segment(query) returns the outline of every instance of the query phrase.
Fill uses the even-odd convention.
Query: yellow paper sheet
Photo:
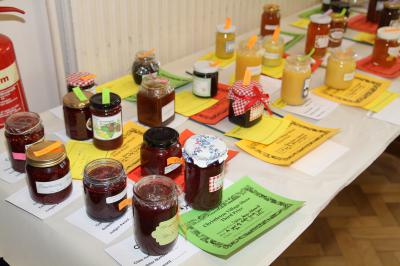
[[[185,116],[191,116],[200,112],[210,107],[218,102],[218,100],[211,98],[201,98],[196,96],[190,91],[183,91],[178,93],[177,92],[175,99],[175,110],[176,112]]]
[[[282,98],[279,98],[275,100],[272,104],[272,106],[280,109],[284,108],[287,105],[286,102],[283,101]]]
[[[215,54],[215,52],[210,52],[206,54],[199,58],[199,60],[217,61],[218,61],[221,63],[217,66],[221,68],[225,68],[234,63],[236,59],[236,53],[232,58],[228,59],[224,59],[218,58]]]
[[[356,74],[352,84],[350,88],[344,90],[340,90],[329,88],[324,85],[317,88],[312,92],[320,96],[336,102],[342,103],[347,105],[360,107],[364,106],[377,98],[390,86],[391,83],[392,82],[357,73]]]
[[[398,93],[396,93],[386,90],[378,97],[374,100],[367,104],[368,105],[363,106],[364,109],[369,110],[374,112],[378,112],[385,108],[385,107],[398,97],[400,96],[400,94]]]
[[[290,125],[291,121],[283,118],[275,117],[267,115],[263,115],[263,116],[260,122],[253,126],[248,128],[240,127],[239,126],[234,128],[228,132],[225,133],[225,135],[233,137],[240,139],[249,140],[255,142],[261,143],[267,145],[272,143],[285,132]]]
[[[283,74],[283,71],[285,64],[286,59],[283,59],[281,64],[279,66],[273,67],[268,67],[262,66],[262,73],[265,75],[269,76],[273,78],[278,78],[276,79],[282,78]]]
[[[286,115],[285,119],[292,121],[285,133],[282,135],[271,144],[267,145],[246,140],[242,140],[234,143],[239,147],[253,156],[269,163],[280,165],[290,165],[317,147],[331,137],[337,133],[339,129],[319,127],[301,120],[290,115]]]
[[[306,29],[308,28],[308,23],[309,25],[310,21],[309,19],[302,18],[296,21],[291,23],[291,25],[299,28]]]
[[[358,32],[357,34],[352,37],[352,39],[356,41],[365,42],[373,45],[375,41],[375,34],[373,34],[365,32]]]
[[[105,88],[109,88],[112,92],[117,94],[123,99],[133,95],[137,94],[139,87],[134,81],[131,75],[126,75],[122,77],[100,85],[96,87],[96,92],[100,92]]]

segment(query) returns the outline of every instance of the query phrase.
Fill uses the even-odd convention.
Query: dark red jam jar
[[[6,119],[5,124],[5,136],[7,143],[9,154],[10,161],[13,169],[18,172],[25,173],[25,167],[26,157],[25,152],[28,147],[33,144],[44,140],[44,129],[40,118],[37,113],[29,112],[19,112],[11,115]]]
[[[173,178],[177,177],[181,173],[182,163],[182,148],[179,139],[179,133],[174,129],[167,127],[155,127],[146,131],[143,137],[143,143],[140,150],[141,160],[141,172],[143,176],[148,175],[164,175]]]
[[[102,150],[111,150],[119,148],[123,144],[122,123],[122,116],[121,99],[118,95],[114,93],[110,93],[110,102],[106,104],[102,103],[102,93],[97,93],[90,98],[90,110],[92,114],[93,144],[98,148]]]
[[[87,140],[92,138],[93,134],[91,128],[91,114],[89,106],[89,99],[93,94],[87,91],[81,92],[86,96],[86,100],[81,101],[76,95],[72,92],[67,93],[63,98],[63,105],[64,121],[65,125],[66,133],[71,139],[80,140]]]
[[[174,182],[170,178],[162,176],[152,175],[143,178],[136,184],[133,190],[134,233],[136,241],[143,253],[154,256],[164,255],[171,251],[176,242],[178,235],[178,189]]]
[[[71,74],[67,76],[66,81],[67,79],[67,88],[70,93],[74,87],[79,87],[83,90],[92,90],[92,88],[96,85],[95,82],[95,75],[91,73],[87,72],[77,72]]]
[[[118,161],[113,159],[105,158],[103,159],[99,159],[92,161],[85,166],[83,182],[86,211],[90,218],[103,222],[110,222],[122,216],[126,212],[127,208],[125,207],[120,210],[118,205],[127,198],[127,179],[122,164]]]
[[[72,193],[72,179],[70,173],[70,165],[64,145],[60,143],[58,147],[53,149],[42,155],[36,153],[56,143],[56,141],[52,141],[44,140],[44,141],[34,144],[28,148],[26,152],[27,160],[26,170],[28,185],[31,197],[35,201],[44,204],[56,204],[65,200]]]
[[[209,135],[194,135],[187,140],[183,149],[183,156],[185,160],[185,200],[193,209],[202,210],[209,210],[218,206],[222,199],[224,171],[224,166],[227,155],[227,147],[225,143],[217,137]]]

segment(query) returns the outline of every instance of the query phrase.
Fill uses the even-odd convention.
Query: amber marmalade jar
[[[171,122],[175,116],[175,93],[173,88],[169,84],[169,80],[161,77],[146,76],[143,80],[139,91],[137,95],[137,113],[139,122],[143,124],[151,127],[164,126]]]
[[[25,167],[26,157],[25,153],[27,148],[31,145],[38,142],[42,141],[44,138],[44,129],[40,118],[37,113],[29,112],[19,112],[11,115],[6,119],[5,124],[5,136],[8,148],[9,156],[12,168],[16,171],[21,173],[25,173]]]
[[[182,159],[182,148],[179,139],[179,133],[174,129],[167,127],[155,127],[146,131],[143,137],[143,143],[140,150],[141,160],[141,172],[143,176],[154,174],[159,175],[164,175],[173,178],[177,177],[181,173]]]
[[[400,44],[399,42],[400,36],[400,32],[396,31],[397,28],[393,27],[383,27],[378,29],[377,34],[375,41],[373,50],[372,57],[373,64],[388,68],[393,66],[398,62]]]
[[[91,128],[91,115],[89,103],[89,99],[93,94],[87,91],[83,91],[83,95],[84,94],[88,100],[80,101],[73,91],[66,94],[63,98],[63,110],[65,127],[66,133],[71,139],[80,140],[87,140],[92,138],[93,134]]]
[[[384,3],[384,8],[382,12],[382,16],[380,17],[378,29],[379,28],[386,26],[391,26],[392,21],[395,21],[399,19],[400,15],[400,1],[389,1]]]
[[[95,75],[88,72],[77,72],[71,74],[67,76],[66,81],[67,79],[67,87],[69,92],[71,92],[73,88],[78,87],[79,87],[83,90],[91,90],[96,85],[95,83],[95,79],[94,77]]]
[[[64,145],[61,146],[43,155],[39,156],[35,155],[35,152],[39,151],[53,144],[55,141],[44,140],[44,141],[34,144],[28,148],[26,153],[27,157],[27,162],[26,169],[28,185],[31,197],[35,201],[44,204],[56,204],[62,202],[71,194],[72,188],[72,181],[70,173],[70,165]]]
[[[347,21],[347,18],[337,13],[334,13],[331,15],[332,19],[330,26],[329,37],[329,44],[328,46],[332,48],[338,47],[341,45],[345,30]]]
[[[154,52],[150,53],[148,53],[145,51],[141,51],[136,54],[136,57],[132,67],[132,75],[136,84],[141,85],[142,79],[144,76],[149,75],[156,75],[159,70],[159,63],[156,59]]]
[[[315,47],[315,51],[313,55],[314,58],[323,58],[326,54],[329,42],[329,33],[330,29],[331,17],[327,15],[315,14],[310,17],[311,22],[308,26],[306,42],[305,51],[306,55]]]
[[[187,140],[183,149],[183,156],[185,160],[185,201],[193,208],[199,210],[209,210],[215,208],[221,203],[223,186],[225,160],[227,159],[227,154],[228,150],[226,144],[217,137],[209,135],[194,135]]]
[[[262,15],[261,22],[260,35],[263,36],[269,35],[273,34],[273,33],[276,28],[276,27],[280,25],[280,12],[279,5],[275,4],[268,4],[264,5],[264,11]]]
[[[117,148],[121,146],[123,142],[122,125],[122,116],[121,99],[118,95],[114,93],[110,93],[110,103],[104,104],[102,102],[102,93],[97,93],[90,98],[90,108],[92,116],[93,144],[98,148],[102,150],[112,150]]]

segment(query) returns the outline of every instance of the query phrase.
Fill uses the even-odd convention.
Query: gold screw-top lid
[[[400,1],[386,1],[384,4],[384,8],[391,9],[400,9]]]
[[[82,93],[86,96],[87,100],[81,101],[78,98],[73,91],[66,94],[63,98],[63,105],[74,109],[81,109],[87,107],[89,104],[89,100],[92,95],[93,97],[93,94],[91,92],[87,91],[82,91]]]
[[[332,13],[331,16],[333,22],[342,22],[346,21],[346,17],[344,16],[339,13]]]
[[[57,141],[44,140],[44,141],[31,145],[26,151],[27,164],[32,166],[41,168],[50,167],[56,165],[60,163],[67,158],[65,147],[61,142],[58,146],[56,145]],[[51,145],[55,145],[55,147],[55,148],[43,154],[37,154],[39,153]]]
[[[280,10],[280,9],[279,5],[275,4],[265,4],[263,8],[265,10],[263,11],[270,12],[276,12]]]

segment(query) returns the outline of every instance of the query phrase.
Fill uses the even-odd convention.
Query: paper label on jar
[[[225,44],[225,53],[233,53],[235,48],[235,41],[227,41]]]
[[[399,54],[399,47],[389,47],[388,49],[388,53],[390,56],[397,57]]]
[[[182,159],[178,157],[171,157],[167,159],[167,165],[164,170],[164,174],[167,174],[173,171],[182,165],[181,164]]]
[[[223,185],[223,181],[224,177],[223,173],[220,174],[209,178],[209,192],[215,192],[221,189],[222,189]]]
[[[323,0],[322,2],[325,4],[330,4],[331,0]]]
[[[112,116],[104,117],[103,117],[92,115],[92,125],[94,136],[96,139],[103,140],[112,140],[117,138],[121,136],[122,134],[122,113],[120,112],[117,114]]]
[[[252,76],[260,75],[261,73],[262,66],[260,64],[259,66],[255,66],[247,67],[247,68],[252,74]]]
[[[114,203],[119,201],[125,197],[126,197],[127,193],[127,189],[125,188],[124,190],[117,194],[113,196],[107,197],[106,199],[106,203],[109,204]]]
[[[324,48],[328,47],[329,41],[329,36],[327,35],[316,35],[315,40],[315,48]]]
[[[280,54],[278,53],[276,53],[264,52],[264,58],[269,59],[278,59],[280,58]]]
[[[69,186],[72,182],[72,178],[69,172],[68,174],[61,178],[53,181],[45,182],[35,182],[36,184],[36,189],[39,194],[51,194],[59,192],[63,190]]]
[[[265,30],[275,30],[277,26],[278,25],[270,25],[266,24],[264,27]]]
[[[376,4],[376,10],[379,11],[383,10],[384,6],[384,1],[378,1]]]
[[[344,74],[343,80],[345,81],[349,81],[354,79],[355,73],[356,72],[350,72],[352,73],[348,73]]]
[[[12,156],[14,160],[26,160],[26,154],[24,153],[20,153],[12,152]]]
[[[308,96],[310,88],[311,78],[309,78],[304,81],[303,90],[302,97],[305,98]]]
[[[335,28],[337,29],[331,29],[330,33],[330,37],[329,35],[331,41],[341,40],[342,39],[344,34],[344,30],[340,28]]]
[[[193,93],[198,96],[205,97],[210,97],[211,95],[211,78],[202,78],[194,76],[193,79]]]
[[[260,117],[261,116],[262,116],[264,108],[263,104],[259,104],[258,106],[254,107],[253,106],[250,110],[250,116],[249,120],[252,121]]]
[[[178,215],[175,215],[175,216],[168,220],[161,222],[151,234],[151,235],[156,241],[159,245],[166,245],[174,241],[178,236]]]
[[[161,118],[162,122],[166,121],[167,120],[173,116],[175,112],[175,104],[174,100],[170,102],[169,103],[162,107],[161,114]]]

